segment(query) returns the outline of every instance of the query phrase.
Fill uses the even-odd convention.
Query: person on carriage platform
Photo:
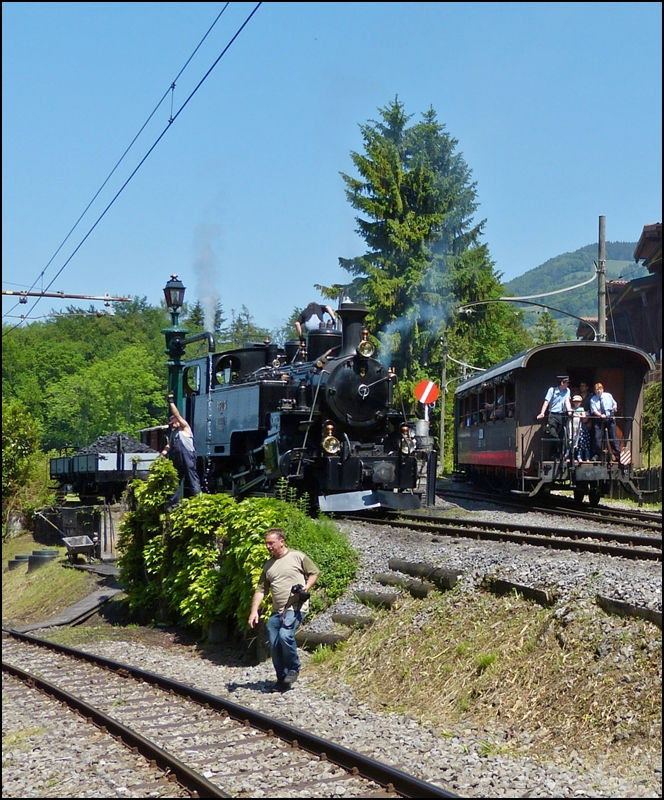
[[[536,419],[543,419],[548,414],[546,430],[546,435],[551,441],[551,457],[555,459],[563,456],[567,449],[566,445],[567,437],[567,418],[572,415],[571,396],[569,385],[570,380],[568,375],[560,375],[556,377],[557,385],[549,388],[547,392],[540,412]]]
[[[609,392],[604,391],[603,385],[599,382],[594,385],[595,392],[590,402],[591,416],[594,422],[593,460],[601,460],[604,443],[604,432],[607,432],[610,450],[618,463],[620,460],[620,447],[617,435],[617,428],[615,416],[618,408],[617,402]]]
[[[588,425],[588,418],[586,412],[583,407],[583,397],[579,394],[575,394],[572,399],[573,414],[571,418],[571,443],[572,445],[571,456],[577,463],[590,460],[590,433]]]
[[[590,413],[590,402],[592,395],[589,388],[589,384],[585,381],[581,380],[579,384],[578,392],[575,392],[576,395],[577,393],[581,396],[582,400],[581,406],[588,416]]]

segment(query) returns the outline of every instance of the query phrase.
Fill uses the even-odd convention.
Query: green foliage
[[[261,341],[270,336],[270,332],[266,329],[256,325],[253,317],[245,305],[242,305],[240,312],[231,311],[231,321],[229,326],[220,331],[220,340],[223,344],[223,347],[230,349],[243,347],[247,342],[254,341]]]
[[[54,493],[50,485],[49,466],[49,456],[39,450],[40,436],[40,426],[21,401],[9,401],[3,403],[2,448],[2,504],[4,524],[10,511],[19,513],[24,522],[31,523],[35,511],[53,501]]]
[[[540,315],[537,322],[534,327],[534,338],[538,345],[563,341],[564,339],[562,331],[555,319],[550,312],[546,311]]]
[[[158,424],[159,420],[149,410],[163,407],[163,388],[159,379],[154,375],[149,354],[145,348],[138,345],[132,345],[121,350],[115,358],[96,362],[72,375],[65,376],[46,389],[46,425],[49,432],[46,438],[46,446],[56,448],[69,444],[81,447],[109,431],[135,433],[140,428]]]
[[[151,466],[147,481],[134,480],[128,489],[127,500],[130,509],[120,524],[120,534],[118,543],[120,579],[127,592],[129,605],[131,611],[139,611],[149,618],[157,615],[160,605],[160,585],[154,577],[161,562],[158,541],[163,540],[164,517],[163,512],[166,502],[173,493],[178,482],[177,473],[169,459],[157,458]],[[144,552],[147,547],[148,553],[147,563]],[[150,546],[152,539],[157,540]]]
[[[340,259],[340,265],[356,276],[348,290],[351,296],[366,303],[369,310],[368,324],[381,339],[380,359],[396,368],[399,375],[412,381],[440,373],[441,356],[440,337],[451,326],[452,313],[458,304],[498,297],[503,293],[486,245],[479,242],[484,222],[472,222],[478,204],[470,170],[456,147],[458,143],[437,120],[435,111],[430,108],[414,126],[397,98],[380,111],[381,119],[361,127],[366,152],[350,154],[360,178],[343,174],[348,200],[363,215],[357,217],[358,231],[369,247],[364,255],[351,259]],[[490,309],[476,319],[485,327],[480,338],[475,320],[457,331],[457,337],[478,344],[487,366],[517,352],[527,339],[518,318],[502,309]],[[325,287],[324,292],[329,298],[338,292],[338,287]]]
[[[163,413],[163,395],[166,390],[166,377],[163,329],[167,323],[166,309],[152,307],[137,297],[133,302],[118,304],[114,316],[97,316],[94,311],[69,307],[66,314],[13,330],[3,329],[2,399],[20,399],[40,423],[44,432],[43,445],[47,448],[59,448],[65,445],[87,445],[99,435],[115,430],[134,434],[137,428],[155,424]]]
[[[2,493],[3,505],[26,481],[31,465],[31,461],[39,446],[40,438],[40,432],[38,424],[21,402],[16,401],[3,403],[2,448]]]
[[[652,383],[645,387],[644,396],[643,435],[645,441],[657,441],[661,443],[662,439],[662,384],[661,380]]]
[[[312,598],[312,610],[321,610],[338,598],[354,574],[357,557],[345,538],[329,520],[313,521],[298,506],[300,499],[293,504],[273,498],[248,498],[238,503],[227,495],[200,495],[183,501],[169,517],[163,513],[164,505],[178,479],[170,461],[158,458],[151,468],[147,482],[134,481],[131,494],[132,508],[121,525],[119,564],[123,583],[127,588],[130,607],[153,618],[162,616],[204,631],[218,617],[234,618],[239,628],[245,627],[255,589],[268,554],[264,541],[265,532],[274,526],[285,529],[289,547],[307,552],[322,571]]]

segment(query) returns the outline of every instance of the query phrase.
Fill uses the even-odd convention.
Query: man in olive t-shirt
[[[259,608],[268,590],[272,595],[272,613],[266,624],[272,659],[277,678],[275,689],[284,690],[297,680],[301,664],[298,656],[295,635],[309,607],[309,601],[301,602],[301,598],[290,590],[300,584],[307,593],[318,579],[319,570],[309,556],[300,551],[287,549],[283,529],[273,528],[266,533],[265,542],[271,557],[264,565],[253,599],[248,621],[251,628],[259,623]]]

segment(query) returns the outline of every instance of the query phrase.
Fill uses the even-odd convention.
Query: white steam
[[[204,330],[210,332],[214,332],[215,327],[215,316],[220,297],[215,287],[216,281],[219,276],[218,261],[213,248],[213,240],[221,234],[220,226],[210,225],[198,225],[194,231],[196,255],[194,263],[194,268],[197,280],[197,293],[200,300],[204,316]]]
[[[423,304],[416,307],[411,307],[407,313],[387,325],[378,335],[380,343],[378,358],[384,365],[389,366],[392,359],[392,355],[398,348],[400,342],[411,334],[416,324],[421,334],[427,332],[429,342],[447,327],[451,314],[447,302],[441,307],[434,307],[428,304]]]

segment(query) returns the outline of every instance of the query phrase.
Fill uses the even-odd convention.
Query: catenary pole
[[[605,216],[599,216],[598,257],[598,341],[604,342],[607,340],[606,331],[606,261]]]

